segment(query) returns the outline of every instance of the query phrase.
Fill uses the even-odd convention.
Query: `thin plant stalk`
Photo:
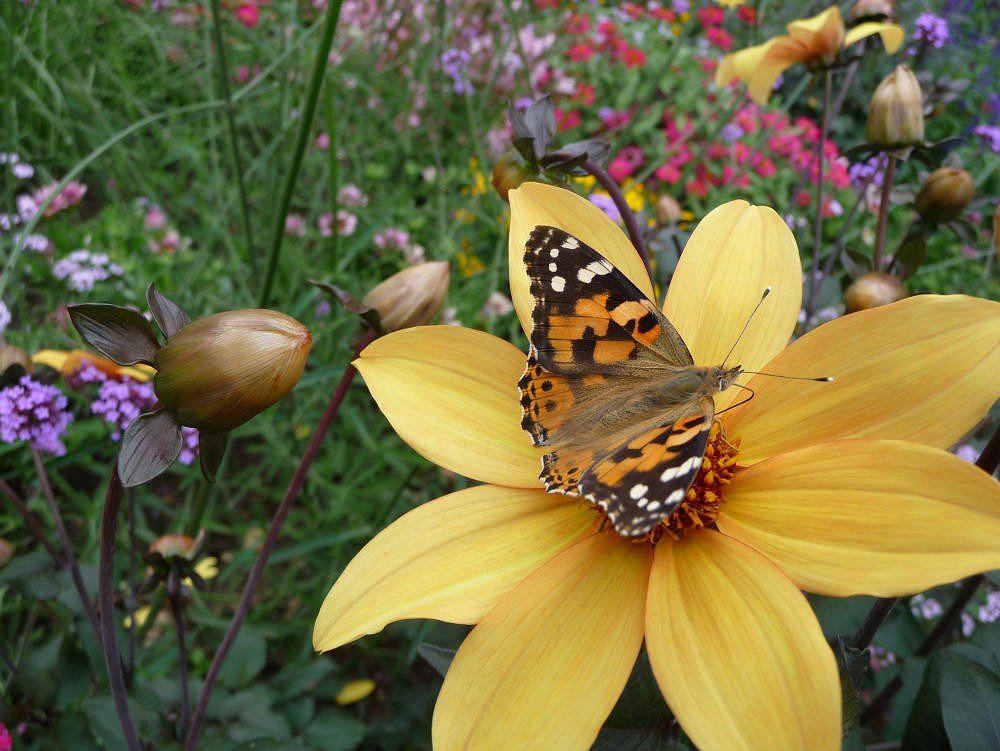
[[[225,103],[224,110],[226,116],[230,147],[241,206],[247,253],[249,258],[254,277],[258,275],[257,258],[254,249],[252,226],[241,155],[235,121],[233,101],[229,83],[229,71],[221,27],[220,0],[211,0],[212,26],[218,59],[222,97]]]
[[[275,546],[283,526],[307,476],[312,463],[329,428],[337,414],[357,371],[353,365],[348,364],[337,387],[316,427],[278,507],[247,580],[239,602],[228,629],[217,649],[206,676],[191,722],[185,742],[185,751],[195,751],[201,734],[208,705],[215,682],[226,658],[248,614],[269,557]],[[357,346],[358,353],[376,337],[375,331],[370,331]]]
[[[32,535],[45,549],[56,564],[61,567],[65,565],[64,558],[49,539],[40,520],[28,507],[12,488],[0,477],[0,493],[6,496],[24,520],[26,526]]]
[[[179,595],[180,583],[175,572],[171,572],[172,580],[167,582],[168,593],[167,597],[174,623],[177,639],[180,698],[179,737],[185,737],[188,729],[190,706],[188,680],[188,664],[185,641],[185,632],[183,620],[183,611]]]
[[[44,497],[51,513],[58,536],[63,548],[63,555],[75,587],[81,600],[85,614],[96,634],[100,634],[100,629],[97,615],[83,579],[79,563],[73,550],[72,543],[56,500],[40,453],[33,445],[30,449]]]
[[[100,615],[100,634],[113,702],[122,728],[126,746],[131,751],[141,751],[141,743],[129,708],[115,626],[114,593],[114,566],[115,540],[123,491],[117,468],[117,461],[113,461],[101,520],[98,604]]]
[[[830,110],[832,91],[832,73],[829,69],[824,71],[824,90],[821,115],[821,131],[816,150],[817,173],[816,180],[816,192],[813,241],[811,269],[809,283],[810,296],[814,295],[812,291],[820,286],[820,260],[822,244],[824,216],[823,201],[824,197],[825,149],[829,130]]]
[[[127,519],[129,544],[128,571],[128,578],[130,598],[128,605],[130,616],[128,626],[128,656],[125,667],[125,679],[127,685],[131,685],[136,663],[136,637],[135,606],[137,601],[136,562],[136,553],[138,548],[136,530],[136,508],[135,493],[130,489],[127,494],[128,504],[128,515]]]
[[[884,258],[884,251],[890,196],[895,173],[897,157],[889,153],[888,162],[883,181],[878,217],[874,251],[873,256],[873,267],[875,271],[881,271]]]
[[[328,58],[339,18],[342,0],[331,0],[326,9],[321,36],[314,60],[306,97],[302,112],[299,129],[288,172],[285,177],[274,222],[268,261],[259,299],[259,307],[266,308],[270,300],[275,275],[281,252],[285,223],[306,147],[309,140],[320,91],[326,71],[329,66]]]
[[[642,239],[642,235],[635,216],[628,205],[617,182],[601,167],[588,159],[581,165],[583,169],[594,177],[601,186],[610,196],[621,216],[630,240],[641,257],[651,282],[653,278],[649,259]]]

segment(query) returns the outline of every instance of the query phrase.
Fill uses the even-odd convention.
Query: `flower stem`
[[[254,248],[252,227],[241,156],[233,110],[233,102],[229,82],[229,72],[221,28],[220,0],[211,0],[212,27],[218,61],[222,95],[225,102],[224,111],[226,116],[230,147],[241,205],[243,223],[246,240],[246,248],[254,277],[258,275],[257,258]]]
[[[316,52],[291,163],[283,185],[274,224],[268,261],[259,300],[259,307],[266,308],[269,302],[284,235],[285,223],[305,149],[309,139],[318,99],[325,73],[329,66],[328,58],[340,13],[342,0],[331,0],[326,9],[320,41]]]
[[[42,524],[38,518],[10,486],[0,477],[0,493],[3,493],[23,518],[28,529],[32,535],[46,550],[55,563],[61,567],[65,565],[65,560],[49,539]]]
[[[880,202],[873,258],[873,270],[882,272],[883,255],[891,190],[893,182],[897,159],[894,155],[890,154],[884,177]]]
[[[98,605],[100,614],[100,634],[113,702],[121,724],[126,745],[129,751],[141,751],[141,744],[129,709],[115,627],[114,594],[114,564],[115,542],[123,490],[118,474],[117,461],[113,461],[101,520]]]
[[[588,160],[581,165],[584,170],[591,174],[610,196],[621,216],[630,240],[642,259],[650,280],[654,281],[648,256],[642,240],[642,235],[635,216],[628,205],[616,181],[601,167],[595,163]]]
[[[228,629],[217,649],[205,679],[190,725],[184,747],[186,751],[195,751],[200,737],[208,704],[216,679],[241,627],[247,616],[268,559],[275,546],[283,525],[302,486],[321,443],[334,419],[353,379],[357,372],[353,365],[348,364],[340,381],[315,429],[308,445],[278,507],[254,564],[248,577],[241,597]],[[369,331],[357,346],[358,353],[376,337],[375,331]]]
[[[178,591],[168,592],[167,598],[173,618],[177,636],[178,662],[180,689],[179,737],[184,737],[188,729],[190,701],[188,687],[188,670],[183,619],[183,612]],[[170,589],[179,590],[179,582],[174,581]],[[176,572],[170,575],[176,579]]]
[[[51,486],[41,455],[34,446],[29,446],[39,479],[43,495],[47,503],[55,525],[58,537],[63,548],[63,554],[66,566],[69,570],[75,587],[81,600],[85,614],[96,634],[100,634],[100,629],[97,615],[83,579],[79,563],[75,555],[70,538]]]
[[[829,131],[830,111],[832,91],[832,72],[828,69],[823,72],[824,82],[824,91],[821,114],[821,133],[817,143],[815,160],[818,166],[816,181],[816,192],[812,263],[809,281],[809,294],[810,298],[814,296],[814,291],[820,287],[822,281],[819,277],[824,218],[824,209],[823,205],[824,193],[825,147]]]
[[[877,631],[891,612],[898,601],[898,598],[882,598],[876,601],[859,628],[850,641],[850,646],[858,650],[863,650],[869,645]]]

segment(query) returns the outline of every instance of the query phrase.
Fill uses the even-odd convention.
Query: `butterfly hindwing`
[[[533,303],[531,342],[538,362],[548,371],[563,373],[611,374],[627,372],[637,373],[689,366],[694,362],[683,340],[657,307],[626,276],[595,250],[563,230],[547,226],[536,226],[530,235],[526,245],[525,260]]]
[[[709,396],[695,403],[692,411],[669,423],[646,429],[605,454],[587,469],[578,482],[579,493],[602,508],[618,533],[627,536],[641,536],[647,534],[681,502],[702,466],[703,457],[714,415],[714,403]]]

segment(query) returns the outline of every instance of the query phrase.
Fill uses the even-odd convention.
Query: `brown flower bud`
[[[682,213],[681,205],[672,197],[668,195],[662,195],[656,201],[654,205],[654,212],[658,223],[662,225],[671,225],[675,224],[680,220]]]
[[[21,348],[10,344],[0,345],[0,375],[9,367],[15,365],[19,365],[26,372],[32,372],[33,368],[33,364],[31,359],[27,352]]]
[[[847,17],[849,23],[852,24],[868,21],[888,20],[895,21],[895,8],[892,0],[857,0],[853,5],[850,10]]]
[[[885,148],[892,148],[912,146],[922,143],[924,138],[923,95],[920,85],[913,73],[906,66],[900,65],[876,87],[871,101],[866,128],[866,139],[869,144]]]
[[[276,311],[256,309],[222,312],[193,321],[177,331],[155,355],[154,390],[162,405],[182,423],[210,434],[221,434],[233,429],[281,399],[295,386],[304,368],[311,343],[310,331],[295,319]]]
[[[508,192],[518,187],[533,176],[533,172],[521,156],[514,150],[510,150],[498,159],[493,168],[491,178],[491,183],[504,202],[508,202]]]
[[[372,289],[363,299],[363,304],[378,311],[382,328],[385,332],[426,324],[434,317],[442,305],[448,290],[450,275],[449,264],[443,260],[418,264],[407,268],[389,277]]]
[[[885,305],[905,298],[909,294],[906,288],[898,278],[888,273],[874,271],[866,274],[855,281],[848,287],[844,297],[846,313],[851,313]]]
[[[934,171],[925,179],[915,200],[916,209],[922,218],[930,222],[939,223],[949,221],[958,217],[973,198],[975,190],[974,181],[968,172],[961,168],[943,167]]]

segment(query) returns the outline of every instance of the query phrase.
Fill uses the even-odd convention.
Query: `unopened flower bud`
[[[418,264],[407,268],[391,276],[372,289],[363,299],[363,303],[378,312],[382,329],[386,332],[426,324],[434,317],[442,305],[448,290],[450,275],[449,264],[443,260]]]
[[[888,273],[874,271],[866,274],[855,281],[848,287],[844,297],[846,313],[851,313],[881,306],[903,299],[909,294],[906,288],[898,278]]]
[[[946,222],[958,217],[973,198],[975,190],[974,181],[970,174],[962,168],[943,167],[934,171],[926,178],[919,191],[915,201],[917,211],[923,219],[936,223]]]
[[[508,194],[510,190],[515,189],[527,180],[533,177],[533,172],[521,156],[514,150],[510,150],[495,162],[492,172],[491,183],[504,202],[508,202]]]
[[[895,8],[892,0],[857,0],[851,8],[847,17],[849,23],[854,24],[866,21],[895,20]]]
[[[885,148],[892,148],[912,146],[922,143],[924,139],[923,95],[920,85],[915,76],[907,67],[899,65],[876,88],[871,101],[866,128],[866,139],[869,144]]]
[[[310,331],[295,319],[276,311],[256,309],[221,312],[193,321],[177,331],[155,355],[154,390],[162,405],[177,417],[180,423],[210,434],[221,434],[233,429],[281,399],[293,389],[303,371],[311,343]]]
[[[681,219],[682,211],[681,206],[676,199],[668,195],[662,195],[656,201],[654,205],[654,212],[658,223],[662,225],[671,225],[675,224]]]
[[[4,373],[8,368],[15,365],[20,366],[23,371],[29,373],[33,371],[33,365],[30,357],[26,351],[19,347],[10,344],[0,345],[0,374]]]

